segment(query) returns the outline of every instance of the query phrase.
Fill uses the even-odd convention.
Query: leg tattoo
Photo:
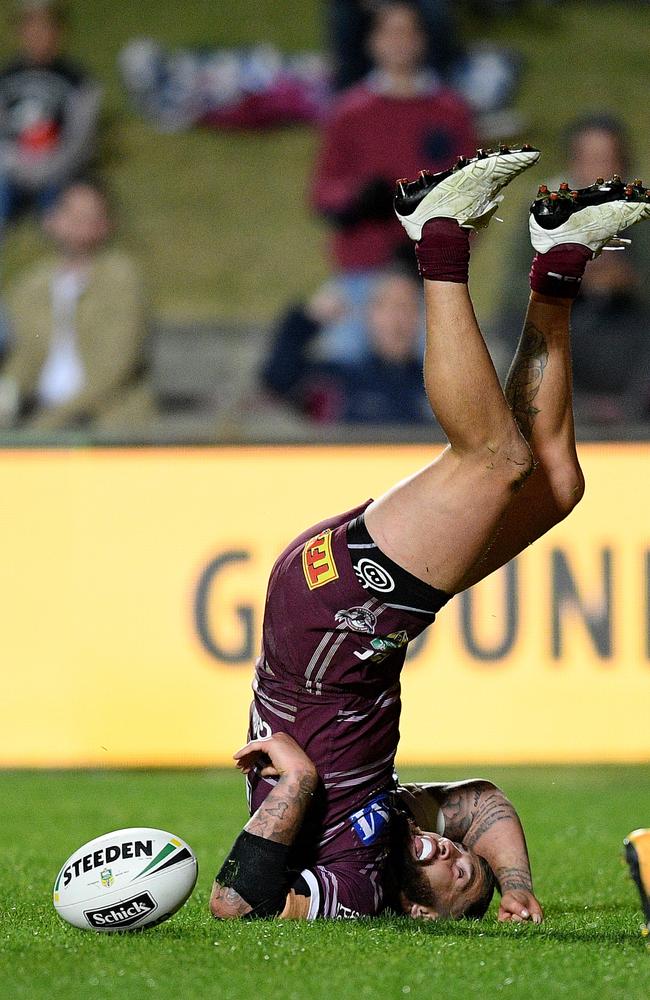
[[[520,343],[507,379],[506,388],[506,396],[521,431],[527,441],[531,440],[534,421],[540,410],[534,406],[534,401],[541,387],[548,360],[548,349],[545,335],[531,322],[527,320]]]

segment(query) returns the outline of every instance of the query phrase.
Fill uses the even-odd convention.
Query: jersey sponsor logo
[[[392,577],[383,567],[373,560],[368,558],[362,558],[354,567],[357,576],[363,588],[367,590],[369,588],[381,593],[388,593],[394,590],[395,583]]]
[[[302,557],[303,570],[307,584],[311,591],[338,579],[339,575],[333,555],[331,543],[331,529],[326,529],[305,543],[303,550]]]
[[[344,625],[354,632],[374,634],[378,616],[374,612],[362,607],[351,607],[353,608],[339,610],[335,615],[335,621],[340,624]]]
[[[271,727],[266,721],[262,719],[256,705],[253,704],[251,712],[249,731],[249,736],[250,740],[266,739],[273,735]]]
[[[362,916],[360,912],[339,902],[336,909],[335,919],[358,919]]]
[[[361,660],[369,660],[374,663],[380,663],[384,660],[392,653],[408,644],[409,638],[406,631],[401,630],[384,636],[378,636],[372,639],[370,644],[372,648],[361,652],[355,651],[354,656]]]
[[[355,833],[363,845],[372,845],[385,831],[390,819],[389,799],[387,794],[382,794],[369,802],[360,810],[352,814],[349,818]]]

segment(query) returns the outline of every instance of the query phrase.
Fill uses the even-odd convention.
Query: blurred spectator
[[[560,182],[567,180],[573,188],[587,187],[599,176],[609,179],[615,172],[625,177],[630,167],[630,151],[625,126],[616,116],[602,114],[588,114],[574,120],[562,131],[561,144],[566,151],[566,164],[556,178],[543,175],[537,175],[552,188],[557,188]],[[520,229],[519,236],[506,250],[507,258],[507,273],[513,277],[504,288],[501,309],[502,318],[514,313],[521,313],[526,304],[529,290],[527,277],[530,268],[531,252],[527,229]],[[637,232],[642,237],[643,226],[633,232],[636,244]],[[603,266],[603,256],[590,272]]]
[[[142,289],[132,259],[107,245],[113,226],[111,210],[105,192],[94,182],[78,180],[65,189],[44,218],[44,229],[57,246],[55,259],[38,263],[7,297],[13,338],[8,359],[0,375],[0,425],[45,430],[75,427],[99,422],[105,425],[127,424],[149,416],[151,406],[148,390],[143,380],[143,348],[146,332]]]
[[[340,303],[330,292],[316,296],[307,307],[296,307],[289,311],[280,323],[271,352],[262,372],[263,385],[290,402],[314,421],[324,423],[340,422],[347,423],[404,424],[431,423],[431,414],[426,401],[422,378],[421,341],[421,290],[417,281],[403,273],[389,272],[377,278],[367,307],[365,332],[368,340],[368,355],[362,366],[355,366],[316,360],[314,348],[317,337]]]
[[[299,122],[312,123],[322,119],[331,101],[331,74],[326,57],[316,52],[283,53],[269,42],[232,48],[166,48],[153,38],[134,38],[119,52],[118,63],[123,82],[136,109],[161,131],[177,131],[198,125],[216,129],[265,129]]]
[[[376,5],[375,0],[329,0],[327,13],[329,33],[334,60],[335,86],[340,90],[348,87],[357,82],[372,69],[367,45],[367,37],[371,27],[373,9]],[[417,5],[427,34],[426,63],[443,78],[463,53],[458,40],[455,19],[448,0],[418,0]]]
[[[85,168],[93,155],[100,107],[100,88],[85,72],[62,55],[66,17],[62,5],[44,0],[24,0],[18,7],[16,16],[19,50],[17,58],[0,73],[0,232],[8,222],[30,207],[44,210],[50,206],[60,189]]]
[[[573,367],[576,416],[578,420],[601,424],[640,419],[647,414],[650,403],[650,314],[643,277],[649,262],[647,235],[639,226],[631,232],[632,246],[624,252],[604,252],[586,273],[572,316]],[[616,173],[628,180],[631,158],[625,127],[616,117],[599,114],[581,117],[568,127],[564,135],[568,158],[566,169],[560,177],[548,183],[552,188],[565,178],[573,188],[587,187],[598,177],[609,178]],[[532,253],[527,239],[517,249],[520,280],[509,285],[504,305],[492,328],[496,341],[495,350],[502,374],[516,347],[528,286],[526,279]]]
[[[360,358],[359,322],[366,305],[373,271],[391,264],[397,254],[409,243],[392,210],[392,196],[396,178],[416,175],[423,166],[435,171],[450,167],[456,155],[471,152],[476,143],[470,110],[454,91],[440,85],[435,75],[422,67],[426,49],[426,34],[418,7],[407,0],[386,0],[375,6],[368,44],[374,69],[364,81],[337,97],[324,132],[322,147],[315,170],[313,193],[316,208],[334,228],[332,251],[341,291],[349,306],[347,318],[331,330],[327,345],[332,360]]]
[[[358,271],[386,266],[406,237],[393,212],[392,195],[396,178],[415,175],[423,167],[436,171],[450,166],[457,154],[467,154],[473,150],[475,137],[470,112],[456,92],[442,87],[430,72],[422,68],[426,47],[426,34],[417,6],[405,0],[386,0],[377,6],[369,38],[369,49],[374,67],[369,77],[337,98],[324,133],[322,150],[315,169],[314,198],[317,209],[334,227],[333,255],[336,265],[344,271]]]
[[[589,114],[572,121],[564,131],[563,138],[568,153],[567,172],[571,185],[576,188],[582,188],[592,184],[597,176],[608,178],[617,173],[625,177],[630,169],[630,152],[627,131],[623,123],[616,116],[605,114]]]
[[[631,259],[620,252],[603,253],[601,266],[595,268],[583,285],[572,315],[572,334],[575,408],[577,420],[602,424],[639,420],[650,416],[650,314],[640,292],[640,278]]]

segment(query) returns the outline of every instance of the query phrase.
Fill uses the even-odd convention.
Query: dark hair
[[[615,138],[618,142],[624,167],[627,167],[631,159],[630,141],[628,129],[624,122],[612,113],[588,113],[578,117],[570,122],[563,131],[563,141],[571,149],[577,138],[586,132],[595,131],[603,131]]]
[[[47,16],[60,27],[66,26],[69,20],[67,5],[59,0],[17,0],[13,6],[13,16],[15,20],[19,22],[24,18],[32,14],[41,13]]]
[[[496,883],[495,877],[488,863],[482,857],[477,856],[483,878],[484,887],[481,896],[476,900],[466,909],[462,915],[462,919],[470,919],[477,920],[482,918],[489,908],[493,895]]]

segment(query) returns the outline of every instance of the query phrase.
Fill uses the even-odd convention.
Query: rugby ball
[[[195,887],[198,871],[197,860],[189,845],[180,838],[162,830],[147,828],[128,828],[105,834],[87,843],[74,852],[63,865],[56,879],[53,892],[54,907],[61,918],[77,928],[106,932],[135,930],[156,925],[170,917],[186,902]]]

